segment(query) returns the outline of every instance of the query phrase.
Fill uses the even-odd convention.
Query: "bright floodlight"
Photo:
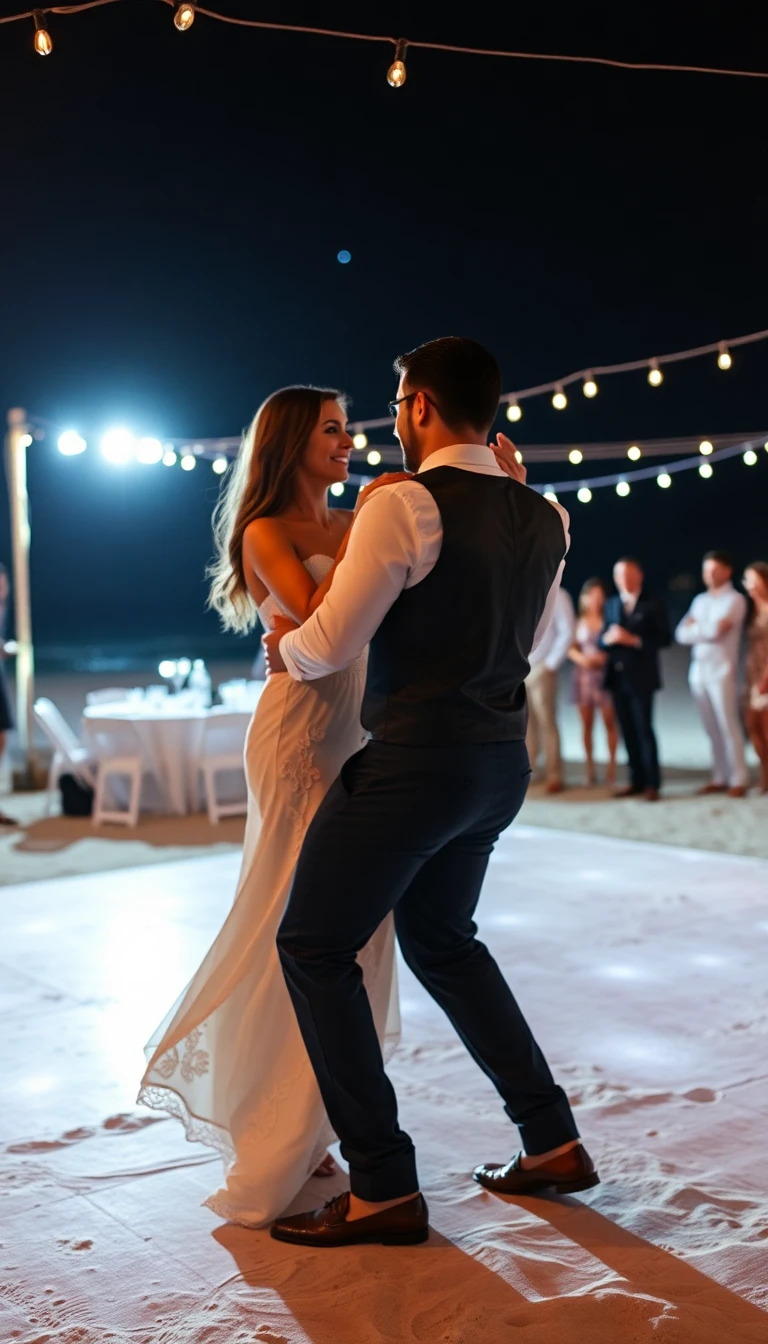
[[[588,487],[584,486],[579,489],[577,493],[577,499],[582,503],[589,503],[592,499],[592,492]]]
[[[757,455],[752,449],[747,449],[743,455],[743,460],[746,465],[751,466],[756,464],[758,460]]]
[[[181,459],[180,466],[185,471],[190,471],[194,469],[196,465],[196,458],[194,454],[184,454]]]
[[[506,412],[507,419],[511,422],[516,422],[520,420],[522,415],[522,410],[517,401],[513,400],[508,406]]]
[[[627,453],[628,458],[632,461],[636,461],[640,459],[642,455],[641,449],[636,445],[631,445],[628,450]]]
[[[368,436],[363,432],[358,432],[353,437],[353,445],[356,450],[362,450],[366,448],[368,444]]]
[[[330,486],[331,494],[338,497],[343,495],[345,489],[344,484],[340,482],[336,482]]]
[[[623,480],[616,483],[616,493],[621,497],[627,497],[630,493],[630,486],[628,482]]]
[[[75,430],[69,430],[62,433],[58,440],[58,449],[64,456],[78,455],[86,450],[86,442]]]
[[[161,442],[155,438],[145,437],[139,440],[136,449],[136,457],[139,462],[143,464],[156,464],[163,460],[163,448]]]
[[[664,472],[657,475],[657,483],[661,488],[666,489],[670,487],[672,483],[672,478],[668,473]]]
[[[101,451],[105,459],[115,465],[124,465],[132,459],[135,453],[135,438],[127,429],[117,428],[106,432],[101,441]]]
[[[171,447],[165,450],[162,459],[163,465],[170,467],[174,466],[178,460],[176,452]]]
[[[373,449],[367,454],[367,463],[370,465],[380,465],[382,458],[380,451]]]
[[[215,473],[220,475],[226,472],[228,464],[228,459],[224,456],[219,456],[214,459],[212,465],[212,469]]]
[[[176,662],[172,660],[164,660],[160,662],[158,669],[159,675],[164,678],[170,678],[176,673]]]
[[[569,460],[572,464],[576,465],[582,462],[583,458],[583,454],[581,450],[575,448],[570,451],[569,456]]]

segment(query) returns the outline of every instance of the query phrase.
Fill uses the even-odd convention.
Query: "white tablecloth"
[[[235,709],[228,705],[206,710],[175,704],[175,697],[169,696],[166,701],[156,705],[128,701],[87,706],[83,716],[83,738],[98,757],[98,736],[100,727],[106,733],[120,724],[130,724],[135,733],[147,765],[153,772],[162,789],[149,777],[143,782],[141,802],[142,810],[158,810],[181,816],[201,809],[201,780],[199,774],[199,763],[205,724],[212,716],[237,714],[242,720],[243,745],[253,708]]]

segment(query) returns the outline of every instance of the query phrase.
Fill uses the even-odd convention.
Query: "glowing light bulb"
[[[84,452],[87,446],[85,440],[74,430],[63,431],[58,440],[58,449],[64,456],[78,455]]]
[[[162,660],[158,667],[158,672],[160,676],[166,679],[173,677],[176,672],[177,663],[173,660]]]
[[[343,496],[345,487],[343,483],[339,482],[336,482],[331,485],[330,490],[331,494],[337,497]]]
[[[627,497],[630,493],[630,486],[628,482],[623,480],[616,483],[616,493],[621,497]]]
[[[591,373],[590,373],[584,383],[582,388],[584,396],[590,399],[596,397],[598,390],[598,386]]]
[[[163,447],[159,440],[149,437],[145,437],[139,440],[136,449],[136,457],[139,462],[143,464],[152,465],[161,462],[163,455]]]
[[[163,465],[170,467],[175,466],[178,460],[176,452],[171,448],[167,448],[164,453],[162,460]]]
[[[551,490],[546,490],[543,497],[553,503],[558,503],[558,498],[557,493]]]
[[[713,475],[714,470],[712,464],[708,462],[703,462],[698,469],[700,476],[705,479],[710,479]]]
[[[407,45],[406,40],[398,40],[395,49],[395,58],[387,72],[387,81],[391,87],[396,88],[402,87],[406,81],[407,75],[405,60]]]
[[[178,31],[184,32],[190,29],[195,19],[195,7],[193,3],[181,3],[177,8],[174,14],[174,24]]]
[[[522,416],[522,410],[517,401],[513,399],[507,407],[506,414],[507,419],[511,422],[518,422]]]
[[[21,448],[25,449],[31,446],[33,442],[33,436],[28,433],[23,433],[20,437],[20,444]]]
[[[228,464],[228,459],[224,456],[219,456],[214,459],[212,463],[212,469],[215,474],[222,475],[226,472]]]
[[[632,445],[628,448],[627,455],[631,461],[636,461],[640,460],[642,453],[640,447],[636,445]]]
[[[552,404],[555,409],[560,410],[564,409],[567,405],[567,398],[563,390],[562,385],[558,384],[552,397]]]
[[[569,460],[572,464],[577,465],[583,461],[583,452],[576,447],[569,452]]]
[[[666,489],[670,487],[672,483],[672,478],[668,473],[664,472],[658,475],[657,479],[657,483],[662,489]]]
[[[108,431],[102,438],[100,447],[102,454],[106,460],[115,465],[125,465],[132,459],[135,453],[135,438],[127,429],[118,428]]]
[[[369,465],[375,466],[380,464],[382,459],[380,451],[373,448],[367,455],[367,461]]]
[[[651,361],[649,371],[647,376],[647,380],[650,385],[654,387],[660,386],[663,381],[663,374],[656,359]]]
[[[699,443],[699,451],[702,455],[707,456],[711,455],[714,452],[712,443],[706,440]]]
[[[584,486],[579,489],[577,493],[577,499],[582,503],[589,503],[592,499],[592,492],[588,487]]]
[[[194,454],[190,453],[186,453],[181,458],[180,464],[182,469],[188,472],[196,468],[196,460],[197,460]]]
[[[722,370],[727,370],[731,368],[732,364],[732,358],[725,342],[720,342],[719,352],[717,360],[718,367]]]
[[[368,445],[368,440],[367,435],[363,432],[358,432],[353,437],[353,445],[356,450],[364,450]]]
[[[45,26],[45,22],[44,17],[41,11],[37,10],[33,14],[35,24],[34,47],[36,52],[42,56],[46,56],[52,53],[53,47],[52,39]]]
[[[757,454],[751,449],[747,449],[743,455],[743,460],[746,465],[751,466],[755,465],[758,461]]]
[[[522,464],[523,460],[523,454],[519,449],[515,449],[515,457],[518,464]]]

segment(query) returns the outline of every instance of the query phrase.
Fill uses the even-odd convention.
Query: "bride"
[[[333,1139],[286,988],[274,943],[305,832],[323,796],[347,759],[366,742],[359,716],[365,677],[365,656],[348,668],[321,680],[298,683],[284,673],[268,680],[248,730],[245,751],[248,809],[242,864],[234,905],[196,974],[146,1047],[148,1061],[138,1101],[181,1119],[188,1139],[218,1148],[225,1162],[225,1185],[204,1202],[222,1219],[260,1227],[283,1212],[312,1174],[330,1175],[335,1168],[326,1148]],[[215,515],[216,557],[209,600],[227,628],[246,633],[258,617],[268,629],[279,614],[302,624],[322,600],[345,549],[352,512],[328,509],[327,488],[347,479],[352,440],[347,432],[345,398],[335,390],[288,386],[266,399],[247,432]],[[392,918],[382,925],[359,957],[382,1047],[391,1049],[400,1034]]]

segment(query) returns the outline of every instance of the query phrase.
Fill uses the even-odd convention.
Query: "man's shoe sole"
[[[599,1173],[595,1172],[591,1174],[572,1181],[560,1181],[544,1180],[540,1182],[527,1184],[524,1189],[504,1190],[486,1183],[478,1176],[474,1177],[478,1184],[491,1193],[508,1195],[514,1197],[521,1197],[547,1190],[552,1190],[558,1194],[568,1194],[580,1192],[594,1187],[600,1184]]]
[[[341,1247],[368,1244],[395,1245],[411,1245],[425,1243],[429,1237],[429,1227],[410,1232],[373,1234],[369,1236],[351,1239],[341,1238],[337,1241],[316,1240],[297,1234],[284,1233],[271,1229],[272,1238],[292,1244],[303,1245],[312,1248]]]

